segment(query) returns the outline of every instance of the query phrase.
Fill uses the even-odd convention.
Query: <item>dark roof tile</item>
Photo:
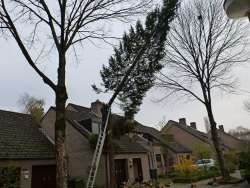
[[[152,127],[150,127],[144,126],[139,123],[138,124],[135,128],[135,132],[140,133],[148,134],[152,136],[159,142],[171,150],[176,153],[191,153],[192,151],[179,143],[177,141],[169,142],[165,141],[164,137],[163,139],[160,132],[160,131]]]
[[[134,139],[129,137],[130,136],[124,135],[119,139],[115,139],[113,140],[114,150],[116,154],[125,153],[146,153],[149,151],[145,148],[140,144],[134,141]]]
[[[49,142],[45,135],[39,130],[39,127],[34,121],[30,115],[0,110],[0,159],[47,159],[55,157],[53,144]]]

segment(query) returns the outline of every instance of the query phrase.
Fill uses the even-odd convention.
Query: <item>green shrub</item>
[[[1,167],[0,170],[0,187],[3,188],[20,188],[20,168],[16,167]]]
[[[224,157],[226,166],[227,168],[230,172],[235,172],[233,171],[237,170],[238,166],[239,166],[239,162],[237,154],[235,151],[228,151],[224,153]]]
[[[240,154],[239,161],[240,164],[239,165],[240,169],[244,171],[244,175],[243,173],[244,176],[249,178],[250,176],[250,151],[246,151],[248,152],[243,152]]]
[[[79,177],[73,177],[75,178],[71,178],[69,182],[69,188],[80,188],[85,187],[85,183],[83,179]]]
[[[160,174],[159,173],[158,178],[166,178],[166,174]]]
[[[201,180],[208,179],[210,178],[219,176],[220,174],[217,168],[211,168],[209,169],[198,169],[193,171],[189,173],[180,172],[176,171],[174,171],[168,174],[168,177],[172,179],[175,183],[189,183],[196,182]]]

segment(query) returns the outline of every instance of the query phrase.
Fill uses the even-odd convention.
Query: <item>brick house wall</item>
[[[32,166],[49,165],[55,165],[55,161],[54,159],[42,160],[30,160],[32,159],[26,160],[17,160],[13,159],[15,160],[0,160],[0,167],[16,167],[21,168],[20,179],[20,188],[31,188],[32,174]],[[23,173],[22,175],[22,171],[24,171],[28,172],[28,177],[25,177]]]
[[[244,147],[246,146],[244,142],[243,141],[236,138],[232,136],[227,133],[224,132],[220,130],[218,132],[219,139],[220,137],[221,142],[228,146],[230,146],[228,147],[239,152],[242,151],[244,151]]]
[[[68,156],[67,155],[68,159],[69,176],[72,178],[80,178],[84,180],[86,183],[89,172],[94,152],[89,143],[86,137],[85,137],[77,130],[71,125],[68,122],[66,125],[66,148]],[[54,141],[54,128],[55,116],[55,112],[52,108],[46,113],[46,117],[43,118],[41,125],[49,137],[50,136]],[[106,157],[102,156],[96,178],[96,185],[100,186],[104,186],[106,183],[106,177],[105,158]]]
[[[197,153],[195,152],[197,149],[197,147],[202,147],[211,148],[211,152],[213,152],[210,144],[206,142],[205,142],[193,135],[185,131],[177,126],[172,126],[165,129],[163,129],[162,133],[164,134],[168,134],[173,136],[174,138],[174,140],[178,141],[178,142],[189,149],[193,152],[193,156],[195,158],[193,159],[198,158]]]

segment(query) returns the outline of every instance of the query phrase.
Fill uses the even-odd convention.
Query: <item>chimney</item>
[[[102,112],[101,112],[103,105],[103,103],[98,100],[96,100],[96,101],[91,103],[91,112],[92,112],[98,116],[101,117],[102,116]]]
[[[191,128],[196,129],[197,129],[196,124],[196,122],[191,122],[190,125]]]
[[[223,125],[219,125],[219,130],[223,132],[224,132],[224,126]]]
[[[180,118],[179,120],[179,124],[182,126],[186,126],[186,118]]]

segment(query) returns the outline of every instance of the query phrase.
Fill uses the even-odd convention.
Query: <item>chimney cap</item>
[[[197,129],[196,122],[190,122],[190,127],[194,129]]]
[[[219,125],[219,131],[220,129],[223,133],[224,131],[224,126],[223,125]]]
[[[186,123],[186,118],[179,118],[179,124],[183,126],[184,126],[188,125]]]
[[[102,117],[102,110],[104,103],[100,101],[97,99],[96,101],[91,103],[91,107],[90,110],[91,108],[91,113],[94,113],[96,116],[101,117]]]

